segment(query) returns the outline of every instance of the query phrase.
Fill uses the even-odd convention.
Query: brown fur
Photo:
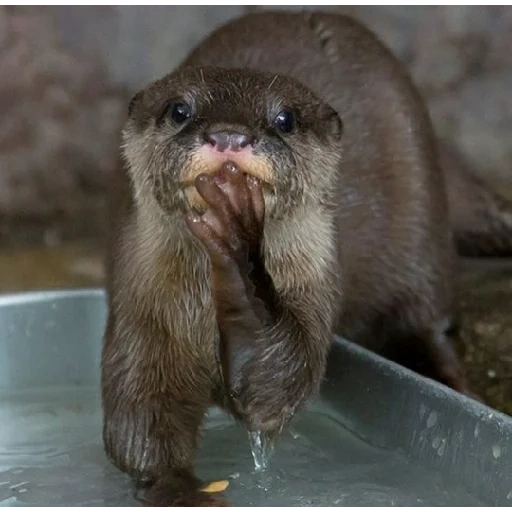
[[[278,428],[319,389],[333,332],[337,332],[462,391],[468,391],[446,333],[451,321],[453,248],[443,174],[438,163],[431,125],[424,107],[401,66],[371,33],[350,18],[324,14],[275,13],[252,14],[218,30],[192,53],[180,69],[149,86],[134,98],[124,133],[124,151],[128,169],[116,187],[113,215],[113,236],[109,258],[109,316],[104,345],[102,371],[105,447],[113,462],[124,471],[156,484],[150,504],[196,504],[198,484],[192,472],[200,425],[206,409],[213,403],[229,407],[231,394],[238,400],[235,409],[249,426],[269,430]],[[185,191],[204,128],[218,122],[250,130],[259,137],[249,160],[249,172],[263,161],[270,188],[264,188],[265,210],[262,239],[250,239],[250,231],[234,230],[237,238],[257,247],[256,275],[243,271],[244,261],[232,246],[204,247],[209,237],[193,236],[184,221],[191,204]],[[268,111],[278,111],[284,104],[300,111],[301,129],[282,140],[268,133]],[[165,113],[170,99],[183,96],[201,113],[183,128],[176,128]],[[244,342],[252,355],[248,364],[236,364],[233,383],[219,365],[216,346],[233,357]],[[221,223],[226,232],[237,223],[237,212]],[[258,313],[252,293],[266,305],[267,315]],[[204,492],[203,500],[210,504],[215,498]],[[244,313],[234,319],[227,310]]]

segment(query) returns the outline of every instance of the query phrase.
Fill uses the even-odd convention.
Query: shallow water
[[[325,409],[316,407],[298,417],[291,430],[285,431],[277,442],[267,470],[256,473],[247,433],[218,411],[213,411],[209,418],[197,466],[198,474],[207,481],[229,478],[228,498],[238,505],[313,506],[391,506],[421,505],[426,506],[468,506],[482,504],[465,490],[452,488],[438,476],[407,462],[400,453],[392,453],[377,449],[362,441],[347,430]],[[67,389],[38,390],[0,396],[0,506],[45,506],[72,505],[91,506],[136,505],[129,479],[114,468],[105,457],[101,441],[101,413],[99,395],[94,389]]]

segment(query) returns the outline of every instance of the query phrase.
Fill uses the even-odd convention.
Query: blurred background
[[[0,16],[0,291],[99,285],[103,283],[102,253],[106,186],[118,160],[119,131],[125,119],[127,103],[133,93],[148,82],[169,72],[203,36],[220,24],[238,15],[264,7],[231,6],[107,7],[2,7]],[[512,198],[512,6],[373,7],[317,7],[347,13],[359,18],[377,33],[406,65],[428,104],[438,134],[478,173]],[[470,377],[497,407],[512,413],[512,322],[510,310],[512,295],[512,275],[507,265],[473,264],[464,276],[461,301],[465,313],[463,350]]]

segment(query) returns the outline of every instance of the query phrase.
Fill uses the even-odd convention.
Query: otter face
[[[201,211],[205,206],[194,186],[194,180],[201,173],[216,174],[224,162],[232,161],[243,171],[256,177],[263,183],[266,208],[269,215],[280,217],[296,205],[313,200],[318,201],[330,196],[340,155],[341,121],[334,110],[297,82],[284,77],[248,71],[211,68],[189,69],[183,68],[151,84],[132,99],[129,109],[129,117],[123,133],[124,141],[123,147],[138,201],[156,200],[163,211],[169,213],[192,206]]]

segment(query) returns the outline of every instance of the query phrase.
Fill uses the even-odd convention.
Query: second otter
[[[251,14],[218,30],[193,52],[179,69],[140,92],[133,99],[124,133],[126,174],[116,186],[109,266],[109,314],[102,359],[102,379],[105,448],[116,466],[153,485],[149,497],[152,504],[219,504],[218,496],[200,492],[200,482],[192,473],[199,429],[207,407],[215,403],[227,408],[251,428],[277,430],[319,389],[333,333],[338,333],[465,393],[467,386],[446,333],[451,324],[453,247],[443,175],[438,164],[432,127],[422,102],[398,62],[369,31],[353,20],[335,14],[275,13]]]

